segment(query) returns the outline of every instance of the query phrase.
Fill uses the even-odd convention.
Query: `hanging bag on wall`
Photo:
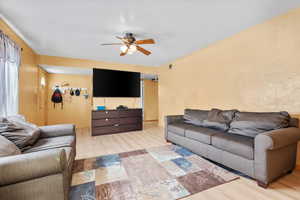
[[[53,93],[52,98],[51,96],[51,100],[54,104],[54,109],[55,107],[55,105],[59,103],[61,103],[61,109],[63,109],[63,99],[61,91],[60,92],[59,88],[56,88]]]
[[[75,91],[75,95],[78,96],[80,96],[80,89],[76,89]]]

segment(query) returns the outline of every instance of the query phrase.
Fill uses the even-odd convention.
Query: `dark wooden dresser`
[[[142,124],[143,120],[142,119],[142,109],[128,109],[124,110],[108,110],[92,111],[92,136],[111,134],[131,131],[142,130],[143,125]]]

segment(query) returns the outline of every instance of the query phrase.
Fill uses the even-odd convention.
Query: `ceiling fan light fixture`
[[[137,51],[137,47],[134,45],[130,45],[129,50],[128,48],[128,53],[131,54],[132,54]]]
[[[127,34],[124,37],[116,36],[116,38],[122,41],[118,43],[104,43],[101,45],[123,45],[121,46],[120,47],[120,52],[121,50],[120,56],[124,56],[127,54],[132,54],[138,51],[148,56],[152,53],[151,52],[147,50],[140,46],[140,45],[147,44],[155,44],[155,43],[154,39],[150,39],[138,40],[134,37],[132,33],[125,33]]]
[[[126,45],[122,45],[120,48],[120,49],[122,53],[126,53],[126,52],[128,48]]]

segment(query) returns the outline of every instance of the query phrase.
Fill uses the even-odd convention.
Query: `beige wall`
[[[56,104],[55,109],[51,99],[53,92],[53,88],[56,85],[61,85],[65,83],[68,83],[70,88],[87,88],[90,95],[92,91],[91,84],[92,86],[92,77],[87,75],[76,75],[54,74],[48,74],[48,83],[47,112],[47,125],[57,124],[70,123],[75,124],[79,128],[90,127],[91,119],[91,111],[92,107],[91,100],[91,96],[86,100],[82,95],[78,96],[71,96],[69,92],[67,92],[63,96],[64,101],[62,110],[60,104]]]
[[[38,124],[41,125],[45,125],[47,122],[47,113],[48,87],[48,73],[41,68],[39,66],[38,73],[38,93],[37,97],[38,99],[38,110],[37,115],[40,123]],[[44,77],[45,83],[45,85],[42,85],[41,81]]]
[[[286,110],[297,116],[300,112],[300,22],[300,9],[297,9],[267,22],[253,27],[234,36],[183,58],[173,62],[173,69],[163,68],[159,76],[159,92],[160,122],[161,126],[163,121],[163,116],[170,114],[179,114],[183,113],[184,108],[192,108],[209,109],[215,107],[226,109],[235,108],[242,110],[253,111],[277,111]]]
[[[147,121],[157,121],[158,119],[158,82],[156,81],[148,80],[144,80],[144,120]]]
[[[38,55],[37,59],[37,63],[40,64],[52,66],[79,67],[92,69],[91,68],[111,69],[114,70],[119,70],[137,72],[152,74],[157,74],[159,70],[159,68],[157,67],[153,67],[137,65],[133,65],[117,63],[111,63],[107,62],[90,60],[59,57],[42,55]]]
[[[19,74],[19,110],[20,114],[24,115],[28,121],[38,124],[43,124],[43,121],[39,117],[37,113],[38,109],[38,100],[37,96],[38,92],[38,67],[36,63],[36,55],[34,51],[18,36],[14,33],[10,27],[0,18],[0,29],[19,45],[23,49],[21,57],[21,64]]]

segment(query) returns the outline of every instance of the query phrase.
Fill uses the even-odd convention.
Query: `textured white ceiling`
[[[247,28],[288,11],[293,8],[300,7],[300,0],[151,0],[38,0],[0,0],[0,12],[6,21],[16,27],[26,40],[37,53],[46,55],[88,59],[151,66],[159,66],[189,54],[194,51],[203,48],[217,41],[233,35]],[[143,46],[154,53],[149,56],[138,53],[122,57],[119,56],[119,46],[101,46],[99,43],[118,42],[114,37],[125,32],[134,32],[138,39],[149,38],[154,38],[157,44]]]

